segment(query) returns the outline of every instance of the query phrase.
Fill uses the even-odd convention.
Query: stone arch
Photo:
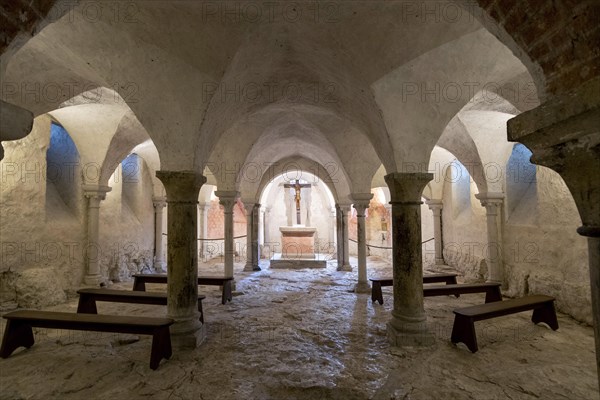
[[[136,154],[144,159],[145,163],[149,169],[153,184],[153,192],[155,197],[162,198],[166,197],[166,193],[163,184],[156,176],[156,172],[161,169],[160,157],[155,145],[150,138],[146,140],[132,149],[131,153]]]
[[[367,137],[342,117],[328,110],[313,106],[297,105],[284,107],[271,105],[235,124],[226,132],[216,145],[208,166],[216,176],[218,187],[225,187],[229,190],[236,190],[245,179],[248,170],[254,172],[266,169],[276,159],[297,155],[311,154],[312,158],[328,168],[330,173],[343,174],[353,186],[352,191],[365,191],[369,188],[371,177],[381,162]],[[224,160],[228,160],[229,165],[224,166]],[[237,175],[231,172],[237,170]]]
[[[261,179],[259,184],[255,186],[248,186],[242,187],[242,197],[255,198],[258,203],[262,196],[267,185],[276,177],[296,171],[305,172],[317,178],[319,182],[323,183],[331,193],[334,201],[337,202],[349,195],[349,187],[346,181],[334,179],[328,173],[325,167],[315,161],[305,157],[289,157],[276,161],[281,168],[274,168],[264,174]]]

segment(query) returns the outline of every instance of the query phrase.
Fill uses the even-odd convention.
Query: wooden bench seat
[[[232,287],[233,277],[209,276],[198,276],[198,285],[213,285],[222,286],[222,304],[226,304],[226,302],[232,300]],[[167,274],[133,274],[134,279],[133,290],[136,291],[145,291],[145,283],[152,283],[167,284]]]
[[[120,333],[140,335],[153,335],[150,363],[150,368],[154,370],[158,368],[161,359],[169,359],[172,354],[169,326],[174,323],[174,319],[105,315],[82,314],[29,310],[22,310],[7,313],[3,317],[8,320],[0,349],[0,357],[7,358],[19,347],[23,346],[29,348],[34,344],[33,327],[53,329],[59,329],[104,332]]]
[[[368,279],[372,282],[372,302],[377,301],[381,304],[383,304],[383,297],[381,288],[385,286],[393,286],[393,277],[373,277]],[[423,276],[423,283],[439,283],[443,282],[447,284],[455,284],[457,283],[456,279],[457,275],[456,273],[437,273],[433,274],[428,274]]]
[[[534,295],[520,298],[457,309],[453,311],[455,315],[454,323],[451,338],[452,343],[463,342],[474,354],[478,349],[476,335],[474,326],[474,322],[526,311],[533,310],[532,322],[536,324],[542,322],[546,323],[551,329],[556,330],[559,328],[554,306],[554,298],[549,296],[541,295]]]
[[[458,296],[462,294],[482,293],[486,293],[485,303],[489,303],[498,301],[502,301],[502,297],[500,288],[501,284],[494,282],[484,282],[486,283],[464,284],[454,284],[430,286],[424,287],[424,297],[428,297],[450,295]]]
[[[79,298],[77,313],[97,314],[96,301],[140,304],[163,305],[167,305],[167,293],[157,292],[125,291],[127,290],[97,289],[86,288],[78,290]],[[200,314],[200,321],[204,324],[204,317],[203,313],[202,302],[206,297],[203,295],[198,295],[198,310]]]

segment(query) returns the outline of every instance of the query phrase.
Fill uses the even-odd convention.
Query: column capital
[[[391,203],[410,205],[418,205],[422,204],[421,197],[425,187],[433,178],[433,174],[429,173],[401,173],[396,172],[388,174],[384,178],[390,191],[391,199]]]
[[[242,202],[246,211],[246,213],[251,213],[256,208],[262,206],[253,199],[245,199],[241,198]]]
[[[224,206],[226,212],[232,212],[233,208],[236,203],[239,196],[239,192],[235,191],[222,191],[216,190],[215,194],[219,199],[219,203]]]
[[[167,198],[163,196],[159,196],[161,197],[154,197],[152,198],[154,207],[157,209],[161,209],[165,207],[167,203]]]
[[[364,217],[366,209],[369,208],[369,203],[354,203],[353,206],[357,213],[357,217]]]
[[[483,192],[474,195],[480,201],[482,206],[485,207],[490,213],[493,209],[495,211],[496,207],[502,204],[504,200],[504,193],[494,192]]]
[[[337,204],[337,206],[340,210],[343,213],[347,213],[351,211],[352,205],[353,204]]]
[[[198,199],[198,196],[201,186],[206,182],[207,178],[200,174],[194,171],[168,171],[160,170],[156,172],[156,176],[163,184],[167,193],[167,203],[197,203]]]
[[[430,199],[425,202],[431,210],[438,209],[442,209],[443,207],[443,200],[439,199]]]
[[[353,201],[353,206],[357,212],[357,216],[365,216],[365,210],[370,206],[370,201],[373,197],[373,193],[354,193],[350,196]]]
[[[108,186],[103,185],[87,184],[82,185],[85,197],[92,199],[105,200],[106,194],[112,190],[112,188]]]

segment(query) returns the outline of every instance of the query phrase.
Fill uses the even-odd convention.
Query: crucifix
[[[300,205],[301,197],[301,189],[304,188],[308,188],[312,186],[309,184],[302,184],[297,180],[293,180],[288,184],[284,184],[285,189],[286,188],[294,188],[295,192],[295,197],[294,197],[296,205],[296,210],[297,224],[300,225],[301,223]]]

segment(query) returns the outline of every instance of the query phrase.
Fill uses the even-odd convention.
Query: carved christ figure
[[[300,209],[301,194],[301,190],[302,186],[300,185],[298,181],[296,181],[294,185],[295,193],[296,210],[299,211]]]
[[[311,185],[309,184],[300,184],[299,180],[294,180],[296,181],[291,182],[288,184],[284,184],[285,189],[286,188],[293,188],[295,191],[295,195],[294,197],[296,205],[296,210],[297,224],[300,225],[301,223],[301,214],[300,210],[301,194],[301,189],[311,187]]]

